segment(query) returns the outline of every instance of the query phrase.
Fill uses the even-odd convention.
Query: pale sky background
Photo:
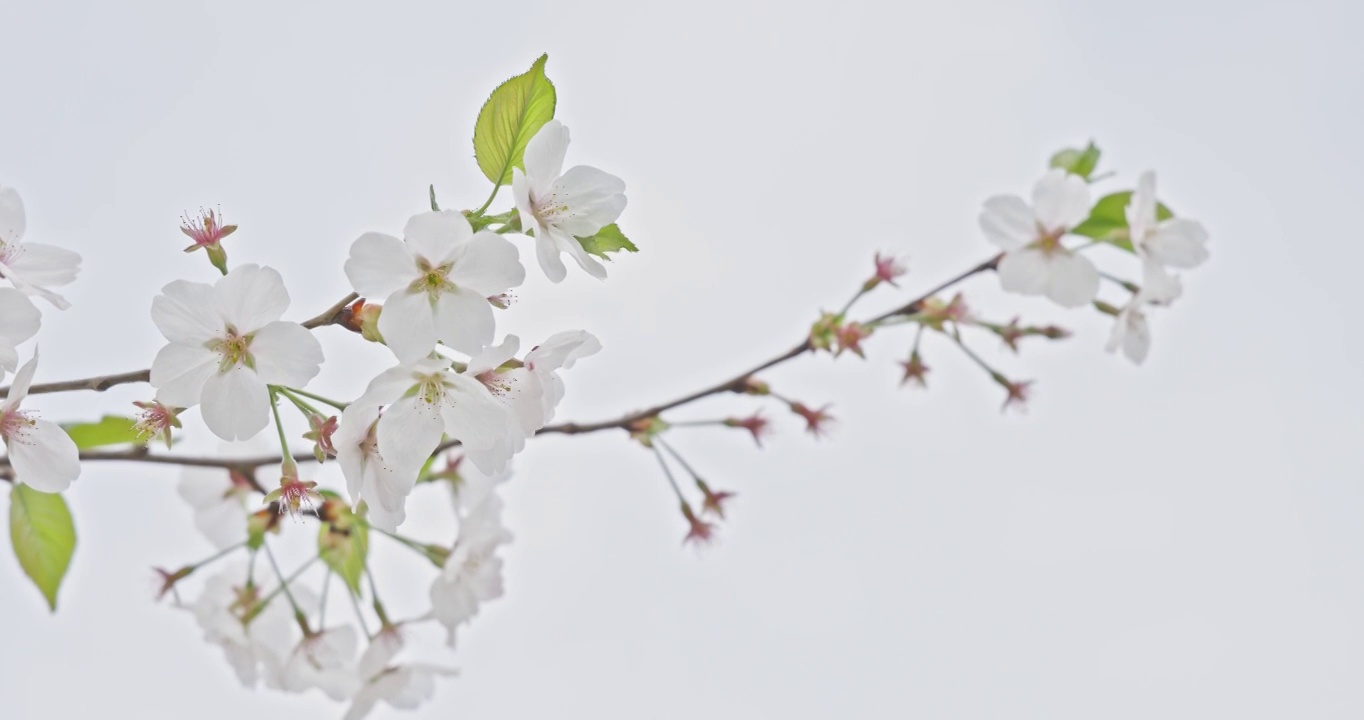
[[[1000,415],[998,390],[950,346],[929,340],[930,392],[896,389],[908,333],[874,337],[867,360],[807,358],[765,376],[781,392],[833,407],[841,422],[833,438],[814,442],[774,406],[780,434],[761,452],[736,431],[678,430],[673,443],[716,485],[741,493],[721,542],[701,555],[679,546],[685,528],[653,459],[618,433],[533,440],[508,491],[507,597],[486,607],[449,662],[462,672],[416,715],[380,707],[373,718],[802,718],[1047,719],[1364,717],[1364,438],[1359,225],[1364,12],[1353,2],[569,3],[0,3],[0,184],[17,186],[29,206],[29,238],[77,249],[86,258],[69,313],[45,312],[40,382],[145,367],[162,342],[147,314],[151,298],[172,278],[213,279],[202,257],[181,255],[180,212],[218,204],[242,229],[229,241],[232,261],[272,264],[291,286],[293,320],[311,316],[349,290],[340,268],[350,242],[366,229],[397,233],[433,183],[446,206],[477,207],[488,192],[468,142],[479,105],[495,85],[548,51],[562,119],[574,132],[569,162],[597,165],[626,179],[631,203],[620,223],[643,251],[614,264],[605,284],[578,273],[551,287],[536,269],[498,328],[534,342],[559,329],[585,327],[601,337],[606,351],[573,369],[559,419],[595,421],[713,383],[790,346],[820,309],[836,307],[866,274],[876,249],[909,257],[905,290],[872,298],[876,312],[988,255],[975,218],[984,197],[1028,190],[1054,149],[1096,138],[1120,188],[1156,168],[1164,201],[1210,229],[1212,262],[1186,276],[1186,297],[1153,319],[1155,346],[1144,368],[1102,353],[1108,319],[1000,294],[989,276],[966,286],[981,313],[1064,324],[1077,336],[1009,358],[987,337],[977,348],[1012,376],[1039,380],[1028,415]],[[5,553],[0,562],[0,714],[8,718],[336,718],[343,709],[319,696],[243,690],[187,614],[151,601],[149,571],[208,555],[174,489],[174,468],[90,466],[69,493],[81,540],[55,616]],[[329,360],[313,389],[350,397],[387,356],[334,329],[321,332]],[[32,406],[53,420],[93,417],[150,394],[146,387],[41,399]],[[425,580],[406,559],[380,571],[395,606],[421,603]],[[724,397],[676,413],[679,420],[748,412],[755,403]],[[429,488],[413,522],[429,527],[448,502]]]

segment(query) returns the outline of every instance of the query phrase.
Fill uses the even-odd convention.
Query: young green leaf
[[[526,145],[545,123],[553,118],[557,99],[555,88],[544,72],[547,55],[543,55],[534,62],[529,71],[508,80],[495,89],[480,111],[476,122],[473,142],[477,163],[486,177],[497,186],[511,183],[512,167],[521,167]]]
[[[613,223],[604,227],[593,236],[576,238],[588,253],[604,260],[610,260],[608,253],[617,252],[623,250],[633,253],[638,252],[638,248],[624,235],[616,224]]]
[[[1099,241],[1113,244],[1130,252],[1134,252],[1131,242],[1127,236],[1128,224],[1126,216],[1126,209],[1133,193],[1129,190],[1110,194],[1101,198],[1092,209],[1089,218],[1071,230],[1073,234],[1089,237]],[[1173,217],[1173,213],[1163,204],[1157,204],[1157,220],[1164,220]]]
[[[11,492],[10,532],[13,549],[22,569],[42,593],[51,610],[55,611],[58,590],[69,567],[76,541],[73,521],[66,503],[60,494],[42,493],[22,484],[15,484]]]
[[[357,521],[348,510],[342,510],[343,517],[331,522],[324,522],[320,530],[318,541],[319,554],[326,565],[342,578],[348,587],[356,596],[360,596],[360,580],[366,566],[368,543],[368,527],[362,522]]]
[[[62,425],[79,449],[83,450],[111,445],[135,443],[140,441],[138,432],[135,430],[136,420],[130,418],[114,416],[104,416],[100,421],[93,423],[75,423]]]
[[[1096,168],[1100,157],[1100,151],[1091,141],[1084,149],[1067,148],[1056,153],[1051,157],[1049,165],[1053,168],[1060,168],[1086,179],[1090,177]]]

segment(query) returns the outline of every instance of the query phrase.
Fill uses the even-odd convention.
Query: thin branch
[[[33,384],[28,391],[30,395],[85,390],[101,392],[118,385],[150,382],[150,369],[57,382]],[[301,323],[306,328],[311,329],[334,324],[346,324],[350,318],[349,305],[358,299],[358,294],[352,293],[320,314]],[[7,397],[11,387],[7,386],[0,389],[0,397]]]
[[[558,434],[577,435],[615,428],[626,429],[638,421],[657,416],[664,412],[710,396],[728,392],[743,392],[748,380],[758,373],[810,352],[813,348],[807,337],[800,344],[725,381],[663,403],[613,419],[589,423],[570,422],[544,426],[536,434]],[[232,459],[151,454],[144,446],[121,452],[89,451],[81,453],[82,461],[126,461],[234,469],[249,471],[257,467],[280,463],[283,459],[280,455]],[[919,312],[926,301],[941,292],[975,275],[994,270],[1001,258],[1002,253],[980,263],[927,291],[903,305],[869,320],[865,324],[881,321],[891,317]],[[356,297],[351,295],[322,314],[303,324],[310,327],[343,322],[349,305]],[[438,446],[433,456],[460,445],[459,440],[448,440]],[[316,462],[315,456],[309,452],[292,456],[295,463]],[[9,461],[0,457],[0,468],[7,466]]]

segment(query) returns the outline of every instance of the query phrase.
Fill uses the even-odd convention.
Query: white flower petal
[[[224,372],[217,372],[210,376],[203,387],[201,414],[206,424],[215,435],[226,440],[245,440],[255,435],[269,424],[270,403],[268,390],[254,370],[238,365]]]
[[[1143,263],[1143,279],[1139,296],[1141,302],[1162,305],[1168,305],[1175,301],[1182,293],[1182,285],[1177,277],[1169,273],[1158,263],[1151,259],[1145,259]]]
[[[17,191],[9,187],[2,187],[0,191],[0,243],[9,244],[20,242],[25,232],[26,226],[26,215],[23,202]]]
[[[1038,234],[1037,222],[1032,210],[1021,197],[1009,195],[993,196],[986,200],[979,218],[979,224],[990,242],[1005,251],[1013,251],[1035,240]]]
[[[407,362],[421,358],[432,352],[438,339],[432,303],[427,293],[402,290],[390,296],[385,303],[379,317],[378,328],[385,342],[401,362]]]
[[[1089,259],[1078,254],[1067,252],[1055,252],[1048,257],[1048,281],[1045,293],[1047,297],[1063,307],[1073,308],[1082,306],[1092,302],[1097,295],[1100,278],[1097,269]]]
[[[37,419],[18,437],[6,439],[9,460],[14,470],[16,481],[27,485],[40,492],[57,493],[65,491],[80,474],[79,450],[69,435],[59,426],[49,421]]]
[[[487,371],[497,369],[515,356],[519,348],[519,338],[515,335],[508,335],[500,345],[489,345],[472,355],[465,372],[469,375],[475,377]]]
[[[164,404],[176,407],[192,407],[200,402],[203,388],[209,377],[216,372],[219,364],[219,356],[205,347],[174,344],[170,344],[163,347],[155,357],[150,372],[150,384],[157,389],[156,399]]]
[[[571,369],[577,359],[594,355],[602,349],[600,341],[591,333],[582,330],[558,332],[526,354],[527,366],[537,370],[555,370],[560,368]]]
[[[1048,231],[1068,230],[1084,221],[1089,215],[1092,206],[1088,184],[1084,179],[1060,169],[1052,169],[1035,185],[1033,195],[1033,208],[1037,221]]]
[[[467,219],[461,212],[451,210],[422,213],[411,217],[404,228],[404,239],[410,250],[418,257],[427,261],[430,266],[435,267],[447,264],[456,257],[462,247],[469,242],[473,235],[472,227]]]
[[[1201,224],[1196,221],[1179,218],[1162,221],[1153,232],[1144,239],[1143,246],[1148,255],[1165,266],[1184,269],[1194,268],[1208,259],[1209,253],[1206,247],[1208,234]]]
[[[1125,212],[1131,237],[1141,241],[1157,225],[1157,203],[1154,172],[1147,171],[1140,176],[1137,187],[1133,192]]]
[[[19,277],[26,283],[44,288],[67,285],[74,281],[79,273],[81,257],[78,253],[65,249],[40,243],[23,243],[9,258],[7,264],[14,274]]]
[[[554,183],[552,193],[556,205],[562,204],[567,207],[567,212],[556,218],[555,225],[571,235],[581,237],[591,236],[607,225],[616,222],[627,205],[624,181],[614,175],[590,166],[574,166]]]
[[[551,233],[560,249],[570,255],[584,271],[598,279],[604,279],[608,276],[605,266],[589,255],[576,238],[564,232],[551,229]]]
[[[371,428],[379,416],[379,405],[362,403],[350,403],[340,416],[338,428],[333,437],[333,442],[337,452],[337,460],[346,481],[348,495],[352,504],[359,502],[365,476],[367,464],[371,462],[381,462],[381,459],[366,452],[365,444],[370,433]]]
[[[0,352],[4,355],[0,359],[0,367],[13,372],[17,366],[17,354],[16,347],[36,335],[41,325],[41,312],[25,294],[18,290],[10,288],[0,288]]]
[[[166,285],[152,303],[151,316],[161,334],[172,343],[199,346],[225,335],[225,323],[222,316],[218,313],[213,286],[207,284],[178,280]]]
[[[458,287],[471,290],[484,297],[489,297],[523,284],[526,273],[519,260],[519,253],[515,245],[495,233],[485,230],[473,235],[471,240],[462,249],[447,278]]]
[[[1008,252],[1001,260],[997,269],[1002,289],[1009,292],[1032,296],[1042,294],[1047,287],[1049,274],[1049,265],[1047,257],[1042,251],[1031,248],[1025,248]]]
[[[229,273],[218,280],[214,287],[214,295],[217,308],[223,319],[240,334],[251,333],[272,322],[279,320],[290,304],[290,298],[280,274],[272,268],[247,263],[232,269]]]
[[[345,273],[357,293],[368,298],[384,298],[406,287],[419,278],[420,273],[413,253],[403,241],[393,236],[371,232],[363,235],[352,244],[349,257],[344,266]]]
[[[400,365],[383,371],[370,382],[365,391],[351,406],[379,406],[387,404],[397,399],[413,387],[417,382],[412,366],[407,365]]]
[[[444,431],[444,421],[438,407],[418,396],[403,397],[389,407],[378,420],[377,435],[379,453],[396,469],[394,481],[399,487],[386,489],[390,497],[406,495],[411,488],[407,470],[412,470],[411,482],[415,483],[415,475],[441,441]],[[385,503],[390,508],[395,506],[391,503]]]
[[[565,278],[567,273],[566,267],[560,258],[560,250],[558,244],[547,229],[538,230],[535,238],[538,261],[547,278],[554,283],[562,282]]]
[[[253,358],[256,371],[262,381],[268,384],[282,385],[295,388],[302,388],[318,373],[324,358],[320,344],[314,335],[296,322],[275,321],[256,331],[250,344],[250,351]]]
[[[435,333],[444,344],[460,352],[471,355],[478,352],[493,340],[495,329],[495,320],[491,306],[483,295],[461,288],[440,294],[434,309]]]
[[[557,120],[549,120],[528,143],[523,156],[526,176],[529,182],[529,191],[532,197],[539,199],[547,195],[562,171],[565,156],[570,141],[569,130]]]

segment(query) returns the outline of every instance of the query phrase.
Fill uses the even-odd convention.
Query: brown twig
[[[742,392],[748,380],[760,372],[810,352],[812,348],[808,338],[792,348],[725,381],[663,403],[613,419],[587,423],[566,422],[543,427],[536,433],[577,435],[615,428],[626,429],[638,421],[657,416],[664,412],[710,396],[728,392]],[[130,461],[245,470],[282,462],[280,455],[228,460],[219,458],[160,455],[151,455],[144,447],[122,452],[86,452],[81,455],[82,460],[99,461]],[[994,270],[1002,256],[997,255],[974,266],[925,292],[901,306],[871,319],[865,323],[878,322],[893,317],[918,312],[926,301],[941,292],[977,274]],[[351,296],[309,322],[316,325],[343,322],[340,318],[355,297]],[[460,445],[459,440],[448,440],[438,446],[433,456]],[[297,464],[316,460],[311,453],[292,456]],[[8,463],[0,458],[0,468]]]

